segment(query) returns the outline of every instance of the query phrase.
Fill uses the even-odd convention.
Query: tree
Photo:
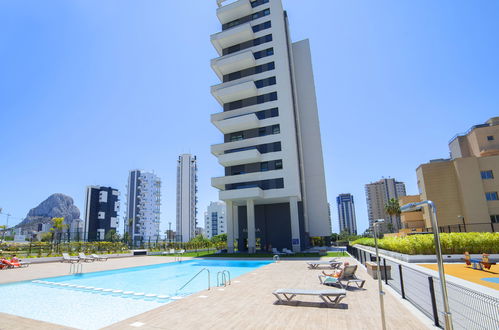
[[[56,218],[52,218],[52,228],[50,229],[54,234],[54,238],[59,241],[60,241],[60,234],[62,234],[62,232],[67,226],[68,225],[64,224],[64,217],[58,217]]]
[[[335,233],[332,233],[331,236],[331,241],[334,242],[338,241],[339,237],[339,234]]]
[[[391,217],[396,216],[396,217],[400,216],[401,212],[400,206],[398,200],[394,198],[392,198],[386,203],[384,208],[386,213]],[[393,227],[394,229],[393,223],[387,223],[387,228],[391,231],[389,232],[393,232]]]
[[[7,228],[7,227],[6,225],[2,225],[1,227],[0,225],[0,230],[4,231],[3,232],[2,239],[3,242],[5,240],[5,236]]]
[[[117,234],[115,229],[112,229],[108,231],[105,236],[105,241],[114,242],[118,240],[119,240],[119,234]]]

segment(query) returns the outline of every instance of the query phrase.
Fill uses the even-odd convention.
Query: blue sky
[[[85,186],[95,184],[119,188],[124,202],[128,170],[137,168],[155,171],[163,180],[162,230],[175,223],[176,158],[180,153],[189,152],[199,156],[199,222],[208,203],[218,199],[216,190],[210,186],[210,177],[222,175],[223,171],[209,151],[209,145],[222,142],[222,135],[209,123],[209,115],[222,110],[209,93],[209,86],[219,83],[208,62],[216,56],[208,36],[221,30],[215,14],[215,0],[202,1],[60,0],[0,0],[0,207],[12,215],[9,224],[18,223],[30,209],[55,192],[70,195],[83,213]],[[338,224],[335,197],[340,193],[351,192],[355,197],[358,227],[362,231],[368,226],[364,184],[386,177],[394,177],[406,183],[408,193],[417,194],[415,168],[429,159],[448,157],[447,141],[454,135],[499,114],[499,1],[348,1],[318,0],[304,1],[282,0],[289,15],[293,41],[310,38],[320,116],[328,193],[335,230]],[[0,224],[4,224],[7,218],[0,214]]]

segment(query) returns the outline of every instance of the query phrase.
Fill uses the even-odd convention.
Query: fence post
[[[494,227],[494,225],[491,221],[490,226],[491,224],[491,229],[493,233],[495,232]]]
[[[387,266],[386,268],[386,258],[384,258],[383,260],[384,272],[385,278],[385,282],[388,286]]]
[[[401,294],[403,299],[405,299],[405,292],[404,287],[403,276],[402,265],[400,264],[398,265],[399,271],[400,282],[401,290]]]
[[[428,277],[431,299],[432,307],[435,325],[435,326],[439,327],[438,311],[436,303],[435,293],[434,286],[433,278],[434,277],[430,276]]]

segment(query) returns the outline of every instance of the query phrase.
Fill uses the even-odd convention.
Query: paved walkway
[[[348,290],[347,296],[341,303],[339,308],[328,308],[323,305],[318,297],[298,297],[303,301],[284,305],[276,304],[272,291],[279,288],[321,289],[327,288],[319,283],[317,275],[322,271],[307,269],[305,261],[291,260],[268,265],[236,278],[231,285],[224,288],[212,288],[123,321],[107,328],[112,329],[257,329],[381,329],[377,282],[371,279],[361,267],[358,271],[359,277],[367,280],[364,290],[356,289]],[[396,297],[388,292],[385,298],[388,329],[427,329],[429,323],[414,314]],[[70,267],[59,263],[34,265],[29,269],[0,271],[0,279],[3,283],[15,280],[12,274],[17,273],[17,280],[23,280],[53,276],[66,275]],[[110,260],[106,263],[85,264],[84,272],[161,263],[173,259],[164,257],[135,257]],[[1,314],[0,329],[64,329],[54,325],[11,315]],[[10,276],[10,280],[5,280],[4,275]]]

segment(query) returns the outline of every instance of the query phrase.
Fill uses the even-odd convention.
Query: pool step
[[[83,290],[89,292],[103,293],[112,295],[116,296],[116,295],[120,296],[124,298],[140,298],[149,300],[153,299],[161,301],[172,300],[178,300],[183,298],[183,296],[178,296],[171,297],[167,295],[156,294],[140,292],[128,291],[106,288],[101,288],[89,286],[77,285],[68,283],[60,282],[54,282],[39,280],[33,280],[32,283],[70,289]]]

